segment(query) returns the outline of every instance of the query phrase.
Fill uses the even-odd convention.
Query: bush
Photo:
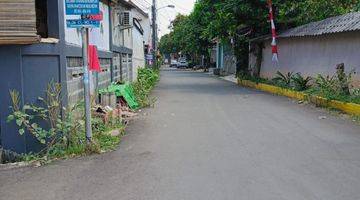
[[[289,72],[285,74],[284,74],[279,71],[278,72],[277,70],[276,77],[271,80],[274,82],[275,85],[281,86],[279,87],[290,88],[291,86],[291,82],[293,78],[294,75],[293,72]]]
[[[151,105],[153,102],[155,100],[149,97],[151,91],[159,80],[159,71],[158,69],[146,68],[142,68],[138,69],[138,74],[137,81],[132,84],[133,91],[137,101],[141,107],[145,107]]]
[[[108,150],[117,145],[120,141],[120,137],[109,135],[107,132],[113,129],[123,129],[123,124],[121,119],[112,119],[110,123],[106,124],[101,120],[97,118],[93,118],[92,124],[93,134],[93,141],[88,145],[85,136],[85,129],[84,114],[81,108],[84,103],[80,103],[68,108],[61,107],[61,87],[59,83],[50,82],[47,88],[45,98],[38,98],[42,103],[36,106],[26,104],[22,107],[18,91],[11,91],[10,94],[12,101],[12,112],[7,119],[8,122],[15,121],[19,129],[19,134],[23,135],[26,131],[34,136],[44,148],[40,152],[23,155],[23,160],[28,161],[42,159],[49,160],[56,158],[92,153],[99,153],[103,150]]]
[[[321,96],[331,100],[337,100],[347,102],[351,102],[360,104],[360,96],[357,88],[353,88],[351,84],[352,76],[355,73],[353,69],[350,73],[346,74],[340,65],[340,69],[338,66],[336,74],[329,76],[323,76],[319,74],[315,80],[316,86],[308,90],[308,93]]]
[[[293,85],[293,89],[297,91],[303,91],[309,89],[311,87],[310,82],[313,79],[310,77],[306,77],[306,78],[301,75],[301,73],[296,73],[291,79]]]
[[[359,89],[354,88],[350,89],[349,94],[344,93],[342,87],[339,83],[335,76],[326,76],[318,75],[316,79],[315,80],[316,85],[313,87],[307,90],[306,92],[312,95],[315,95],[323,97],[332,100],[339,100],[339,101],[355,103],[360,104],[360,96],[358,92]]]
[[[277,72],[277,76],[270,81],[266,79],[243,74],[238,77],[243,80],[247,80],[252,81],[258,83],[264,83],[278,86],[283,88],[296,90],[297,91],[304,91],[310,95],[314,95],[319,96],[326,98],[330,100],[336,100],[360,104],[360,88],[355,88],[351,86],[352,75],[355,73],[354,70],[347,74],[346,75],[342,67],[337,73],[332,76],[324,76],[319,74],[314,80],[312,77],[304,77],[299,73],[293,74],[295,73],[290,72],[286,74],[282,74],[281,72]],[[314,84],[311,84],[313,80]]]

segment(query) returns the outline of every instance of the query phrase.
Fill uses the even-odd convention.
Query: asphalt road
[[[325,111],[306,105],[301,105],[289,99],[239,87],[234,84],[196,72],[174,71],[163,71],[161,81],[153,94],[159,98],[154,108],[144,110],[138,118],[130,124],[127,135],[117,151],[111,153],[58,162],[42,167],[0,171],[0,200],[51,200],[56,199],[85,200],[232,200],[360,200],[360,127],[351,121],[330,115]]]

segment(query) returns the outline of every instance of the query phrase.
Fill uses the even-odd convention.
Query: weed
[[[351,85],[352,74],[354,74],[353,69],[349,74],[345,74],[341,67],[338,67],[336,75],[330,76],[323,76],[319,74],[315,80],[316,85],[307,91],[309,94],[321,96],[328,99],[333,100],[337,100],[345,102],[350,102],[360,104],[360,97],[358,88],[352,88]]]
[[[22,155],[20,160],[24,161],[39,160],[43,160],[47,161],[56,158],[72,157],[74,155],[80,155],[94,153],[98,153],[115,148],[120,141],[120,136],[112,136],[106,133],[113,129],[123,129],[123,124],[121,118],[112,118],[106,123],[97,117],[92,119],[92,127],[94,135],[91,145],[86,143],[84,125],[84,114],[81,108],[82,102],[71,107],[65,108],[61,108],[61,97],[60,93],[61,89],[60,84],[51,82],[48,86],[46,93],[45,99],[39,98],[44,106],[27,105],[21,106],[19,95],[18,91],[11,91],[10,94],[13,104],[11,107],[13,112],[7,118],[8,122],[16,121],[15,122],[19,128],[19,134],[24,134],[27,132],[33,135],[40,143],[44,145],[44,149],[37,153],[31,153]]]
[[[271,80],[275,83],[273,84],[275,84],[281,87],[289,88],[291,86],[291,82],[293,78],[294,74],[293,72],[289,72],[285,74],[284,74],[279,71],[277,71],[276,76],[276,77]]]
[[[303,91],[309,89],[311,87],[310,82],[313,79],[310,77],[306,77],[306,78],[301,75],[301,73],[296,73],[292,78],[291,80],[293,84],[293,88],[297,91]]]
[[[247,80],[257,83],[269,83],[271,82],[267,79],[256,76],[252,76],[246,73],[240,73],[238,77],[239,79],[243,80]]]
[[[138,77],[136,82],[132,84],[132,88],[137,101],[141,107],[145,107],[151,105],[154,101],[154,99],[150,97],[150,93],[154,86],[155,86],[159,79],[159,72],[157,69],[145,68],[140,68],[138,71]]]
[[[354,74],[353,70],[349,73],[344,75],[343,71],[338,72],[332,76],[324,76],[319,74],[315,79],[308,77],[304,77],[299,73],[294,74],[292,73],[282,74],[281,72],[277,72],[277,76],[270,81],[266,79],[256,77],[244,74],[239,76],[239,79],[252,81],[258,83],[264,83],[278,86],[283,88],[296,90],[299,91],[303,91],[310,95],[320,96],[330,100],[336,100],[345,102],[352,103],[360,104],[360,88],[353,88],[350,83],[351,83],[352,74]],[[314,81],[314,84],[311,84],[312,80]],[[349,87],[349,93],[346,92]]]

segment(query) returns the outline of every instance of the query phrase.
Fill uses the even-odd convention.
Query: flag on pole
[[[276,38],[277,38],[276,29],[274,21],[274,17],[272,5],[272,0],[268,0],[269,13],[269,17],[271,24],[272,41],[271,45],[272,49],[272,61],[278,63],[278,48]]]
[[[88,48],[88,54],[89,66],[89,70],[92,71],[101,72],[102,70],[100,64],[100,62],[98,56],[97,47],[94,45],[89,45]]]

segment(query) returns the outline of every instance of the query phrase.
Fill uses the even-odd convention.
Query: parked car
[[[179,68],[188,68],[189,67],[189,63],[187,62],[186,58],[180,58],[178,63],[177,66]]]
[[[177,60],[173,59],[172,59],[170,63],[170,67],[177,67],[178,63]]]

